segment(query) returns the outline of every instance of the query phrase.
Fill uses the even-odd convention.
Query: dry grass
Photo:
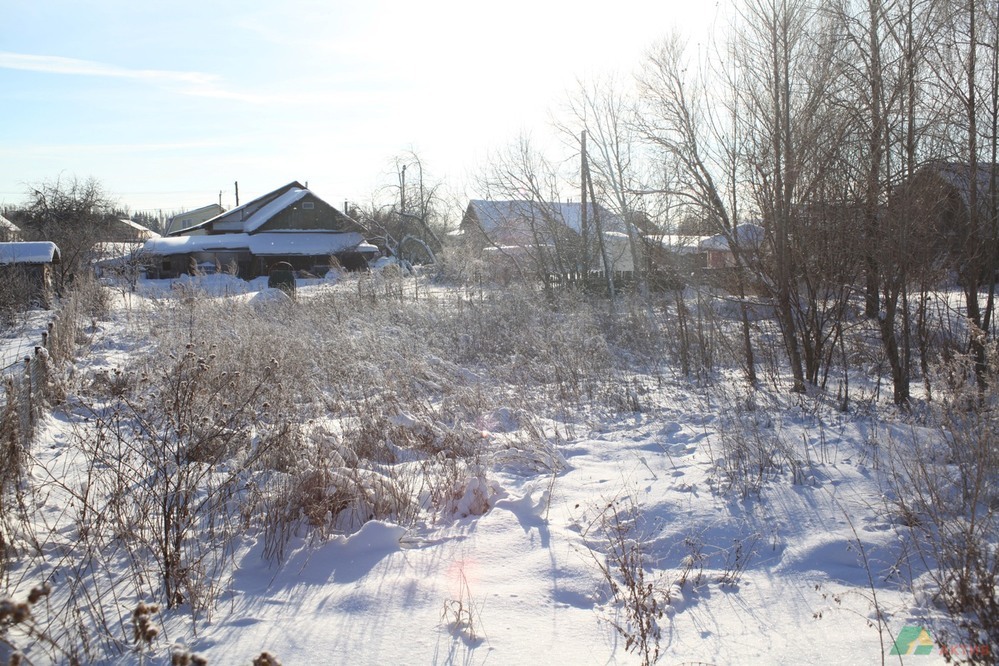
[[[490,291],[480,286],[418,292],[400,276],[375,276],[308,298],[263,301],[214,298],[188,290],[129,309],[127,338],[114,341],[119,347],[143,346],[128,367],[54,376],[67,400],[63,408],[77,428],[72,448],[82,457],[83,484],[50,481],[73,523],[71,534],[43,534],[33,552],[17,553],[23,564],[58,550],[58,565],[77,583],[52,595],[50,622],[42,629],[85,661],[125,653],[134,647],[117,629],[139,598],[190,614],[195,624],[211,616],[228,582],[235,550],[243,539],[261,537],[264,556],[278,563],[296,536],[319,540],[354,531],[370,519],[386,519],[405,525],[451,520],[457,513],[486,511],[496,493],[492,471],[514,467],[556,477],[563,464],[550,421],[569,429],[582,412],[598,417],[642,411],[645,383],[686,378],[705,387],[738,357],[722,320],[703,302],[680,303],[619,299],[615,308],[565,293],[555,303],[527,288]],[[994,551],[966,545],[989,542],[994,529],[994,429],[988,409],[968,411],[985,421],[959,424],[954,409],[947,411],[950,431],[970,434],[952,441],[948,474],[930,482],[935,467],[896,468],[902,508],[914,526],[926,525],[927,565],[941,572],[940,589],[957,591],[945,605],[985,626],[994,594],[974,594],[995,579]],[[725,490],[752,496],[778,475],[802,484],[811,466],[808,445],[788,440],[767,418],[768,405],[717,391],[727,414],[716,477]],[[600,564],[626,619],[617,629],[648,664],[658,657],[659,624],[670,590],[651,579],[641,540],[632,533],[635,506],[609,512],[603,529],[608,558]],[[64,359],[74,344],[96,344],[106,297],[95,291],[67,302],[66,323],[53,332],[53,343]],[[464,594],[445,603],[446,621],[474,637],[481,631],[470,597]],[[721,583],[737,584],[755,544],[751,539],[727,552]],[[777,377],[780,363],[771,341],[760,345],[763,369]],[[688,567],[677,574],[685,581],[698,576],[702,566],[694,543]],[[954,515],[952,497],[962,498],[963,515]]]

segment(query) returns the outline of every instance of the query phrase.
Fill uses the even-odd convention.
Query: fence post
[[[26,412],[27,421],[23,430],[24,441],[27,441],[27,436],[33,429],[35,423],[34,404],[31,370],[31,356],[24,356],[25,371],[24,376],[26,384],[26,392],[25,390],[26,403],[23,411]]]

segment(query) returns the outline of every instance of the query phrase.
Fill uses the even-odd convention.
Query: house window
[[[302,209],[305,210],[313,210],[314,208],[314,202],[308,201],[302,203]]]

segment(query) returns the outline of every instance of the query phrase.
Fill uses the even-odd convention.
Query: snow
[[[24,264],[39,264],[52,263],[59,255],[59,250],[55,243],[48,241],[37,241],[33,242],[0,242],[0,265],[19,263]]]
[[[719,455],[721,444],[737,427],[768,429],[737,389],[714,394],[680,381],[659,385],[636,374],[635,385],[642,385],[642,411],[609,416],[579,412],[564,423],[538,418],[554,450],[551,469],[543,470],[514,456],[495,458],[456,484],[450,501],[431,519],[406,527],[374,519],[357,531],[323,540],[302,533],[293,540],[281,565],[265,560],[261,535],[247,534],[234,555],[230,581],[213,617],[194,630],[184,612],[165,613],[157,663],[166,663],[170,644],[183,645],[215,664],[248,663],[265,649],[286,664],[570,663],[575,664],[641,663],[614,627],[626,622],[601,570],[609,547],[609,517],[615,514],[636,518],[628,539],[642,543],[657,584],[670,591],[670,602],[661,623],[663,663],[858,664],[888,659],[894,637],[906,627],[923,625],[932,614],[892,573],[900,557],[900,540],[885,510],[879,474],[870,464],[868,442],[883,431],[875,417],[842,415],[817,402],[806,407],[777,395],[764,395],[765,409],[806,464],[800,480],[775,470],[750,493],[731,488]],[[102,331],[107,356],[99,344],[78,363],[77,373],[107,366],[108,360],[126,368],[131,354],[145,354],[141,341],[127,341],[126,322],[145,298],[151,303],[176,291],[162,283],[144,282],[140,291]],[[35,455],[38,470],[58,470],[70,487],[74,484],[70,431],[81,425],[68,414],[48,420]],[[238,294],[262,307],[281,303],[258,282],[247,284],[227,276],[204,276],[171,284],[202,284],[212,294]],[[483,418],[483,442],[511,442],[524,425],[516,409],[507,406]],[[422,427],[417,416],[400,410],[391,424],[408,430]],[[919,658],[918,664],[945,663],[939,653]],[[299,299],[307,298],[311,287],[299,285]],[[29,571],[14,576],[30,587]],[[44,520],[56,520],[59,512],[52,506]],[[357,291],[357,286],[344,278],[342,288]],[[133,663],[132,653],[111,662]]]
[[[0,372],[7,374],[23,370],[24,359],[33,357],[36,349],[42,345],[43,335],[47,330],[48,324],[54,315],[53,311],[32,310],[25,313],[17,325],[4,335],[0,335]]]
[[[662,248],[681,254],[693,254],[701,251],[699,244],[711,238],[710,236],[687,235],[675,235],[651,236],[646,236],[647,239],[653,242],[657,242]]]
[[[583,207],[580,203],[564,202],[537,202],[522,200],[503,201],[481,200],[470,200],[469,209],[475,210],[482,228],[487,232],[503,229],[514,231],[522,231],[535,224],[542,228],[550,221],[563,224],[577,233],[581,231]],[[606,230],[616,230],[625,228],[622,218],[598,205],[602,228]],[[594,224],[594,206],[588,202],[589,224]]]
[[[147,241],[143,247],[143,252],[156,255],[164,255],[222,251],[248,251],[257,256],[281,255],[319,256],[337,253],[352,249],[363,252],[372,252],[378,249],[366,243],[361,233],[351,232],[336,233],[324,232],[265,232],[256,234],[236,233],[209,235],[165,237]]]
[[[251,215],[244,225],[244,231],[248,233],[252,233],[272,219],[277,214],[299,201],[309,194],[307,189],[292,188],[256,211]]]
[[[744,223],[738,225],[735,230],[735,236],[740,246],[747,248],[759,248],[763,242],[765,237],[765,230],[759,225],[752,223]],[[728,239],[725,234],[719,234],[700,241],[698,245],[701,250],[714,250],[725,251],[729,250],[729,244]]]
[[[0,231],[6,232],[8,234],[20,234],[21,230],[12,222],[2,215],[0,215]]]

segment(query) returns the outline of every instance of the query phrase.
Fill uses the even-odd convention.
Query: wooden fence
[[[5,509],[7,496],[20,477],[39,421],[51,400],[61,396],[62,390],[52,373],[55,364],[71,360],[75,344],[76,329],[81,305],[71,296],[66,301],[32,350],[15,364],[6,368],[1,379],[4,388],[0,392],[0,481],[0,509]],[[4,547],[0,533],[0,551]]]
[[[545,279],[548,288],[555,291],[564,290],[576,290],[599,295],[609,295],[609,285],[606,272],[602,271],[591,271],[587,273],[548,274]],[[645,277],[648,288],[652,291],[665,291],[679,289],[684,286],[685,282],[677,272],[657,270],[646,273]],[[614,289],[616,293],[624,293],[636,291],[638,283],[638,275],[632,271],[614,271],[612,275]]]

